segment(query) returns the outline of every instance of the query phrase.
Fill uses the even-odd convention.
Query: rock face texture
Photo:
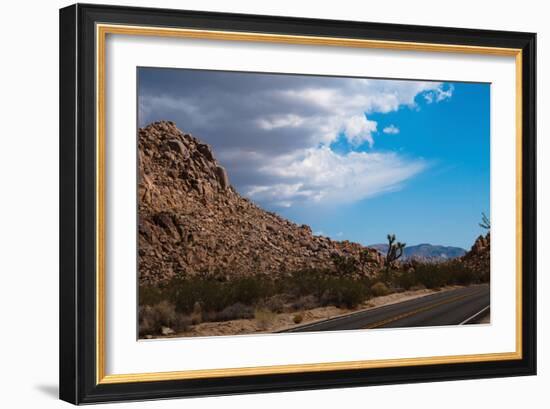
[[[465,265],[475,271],[488,274],[490,270],[490,233],[487,233],[485,237],[481,235],[477,238],[472,247],[462,258]]]
[[[216,160],[211,147],[198,139],[177,129],[174,123],[162,121],[154,123],[139,130],[138,148],[139,162],[139,278],[141,284],[157,284],[177,276],[207,275],[222,279],[229,279],[233,277],[264,274],[270,276],[289,274],[305,268],[332,268],[335,255],[357,260],[360,265],[356,274],[371,276],[384,263],[379,251],[348,241],[336,242],[326,237],[313,235],[310,226],[297,225],[271,212],[267,212],[239,194],[230,184],[230,176]],[[359,263],[366,253],[369,257],[369,263]]]

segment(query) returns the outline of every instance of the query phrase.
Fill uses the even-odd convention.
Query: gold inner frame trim
[[[514,360],[522,359],[522,154],[522,49],[442,44],[309,36],[300,36],[260,33],[120,25],[110,24],[96,24],[96,173],[96,237],[96,380],[97,384],[105,384],[211,378],[218,377],[245,376],[273,374],[284,374],[341,370],[396,367],[426,365]],[[250,367],[124,374],[105,374],[105,205],[105,43],[107,34],[145,36],[232,41],[363,48],[412,51],[477,54],[515,57],[516,73],[516,349],[514,352],[372,360]]]

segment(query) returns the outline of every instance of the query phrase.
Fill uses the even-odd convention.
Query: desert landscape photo
[[[155,68],[138,68],[138,273],[138,335],[139,339],[321,331],[360,330],[490,323],[490,84],[466,83]]]

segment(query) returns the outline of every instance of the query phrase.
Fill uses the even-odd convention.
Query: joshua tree
[[[388,243],[388,247],[386,255],[385,272],[385,281],[389,281],[390,270],[392,263],[399,259],[403,254],[406,243],[396,242],[396,238],[395,234],[387,234]]]
[[[486,230],[490,231],[490,220],[484,212],[482,212],[482,220],[480,224],[479,222],[479,226]]]

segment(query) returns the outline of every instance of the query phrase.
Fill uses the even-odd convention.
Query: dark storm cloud
[[[215,155],[228,170],[232,183],[240,191],[260,201],[289,206],[297,202],[311,200],[321,201],[329,197],[337,201],[337,193],[347,187],[339,179],[348,177],[353,193],[345,195],[357,200],[391,189],[423,168],[421,161],[409,161],[392,154],[358,152],[353,156],[338,155],[330,150],[330,144],[343,135],[351,149],[373,147],[377,123],[368,119],[369,112],[393,112],[403,105],[414,106],[416,95],[451,97],[441,93],[441,84],[430,82],[372,80],[330,77],[246,73],[177,69],[140,68],[138,72],[138,106],[140,127],[157,120],[172,120],[183,131],[191,133],[213,146]],[[399,166],[397,170],[385,170],[387,166]],[[357,172],[367,170],[371,176],[362,175]]]

